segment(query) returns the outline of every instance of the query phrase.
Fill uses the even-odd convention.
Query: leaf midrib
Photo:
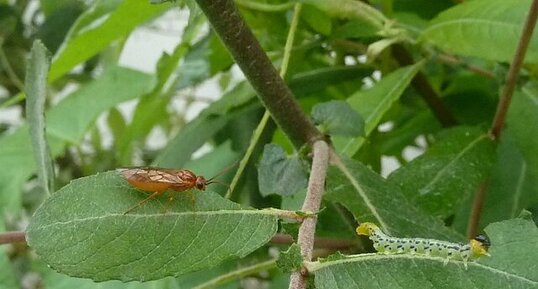
[[[116,213],[100,216],[94,216],[83,218],[77,218],[66,221],[61,221],[52,223],[34,228],[31,230],[41,229],[45,229],[56,226],[67,225],[74,223],[88,222],[101,220],[111,218],[137,218],[142,219],[167,217],[200,216],[228,215],[268,215],[276,217],[274,212],[267,210],[218,210],[216,211],[204,211],[182,212],[174,212],[162,214],[163,213],[147,214],[130,214]]]

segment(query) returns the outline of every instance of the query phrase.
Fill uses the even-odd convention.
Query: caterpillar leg
[[[449,258],[445,258],[443,262],[443,266],[447,266],[449,262],[450,259]]]

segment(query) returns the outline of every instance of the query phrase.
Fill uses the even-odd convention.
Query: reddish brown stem
[[[473,238],[477,235],[478,227],[478,223],[480,219],[481,212],[486,195],[489,182],[486,180],[481,184],[476,193],[474,197],[470,218],[467,229],[467,236],[469,240]]]
[[[10,232],[6,232],[0,233],[0,244],[5,244],[19,242],[26,242],[25,236],[25,232],[19,231],[14,231]]]
[[[506,78],[506,81],[501,94],[500,99],[494,119],[491,126],[490,133],[494,139],[498,139],[500,137],[501,131],[505,121],[507,112],[516,86],[518,74],[523,62],[537,19],[538,13],[538,0],[534,0],[530,8],[515,54]]]

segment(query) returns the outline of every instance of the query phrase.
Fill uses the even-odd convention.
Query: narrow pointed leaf
[[[124,214],[128,208],[147,197],[147,195],[133,188],[116,171],[112,171],[75,180],[46,200],[33,216],[27,231],[27,240],[32,249],[51,267],[61,273],[76,277],[90,278],[96,281],[114,280],[129,281],[133,280],[144,281],[159,279],[169,276],[179,276],[186,273],[212,267],[227,259],[243,257],[268,242],[276,231],[277,221],[276,217],[266,211],[242,209],[239,205],[224,199],[215,193],[207,192],[194,192],[195,199],[193,203],[187,193],[176,193],[170,209],[164,212],[162,203],[166,202],[166,198],[154,200],[128,214]]]
[[[45,106],[47,94],[47,76],[50,65],[49,53],[44,45],[39,40],[35,40],[33,45],[30,56],[25,82],[25,88],[27,96],[26,108],[32,149],[38,173],[38,178],[41,186],[48,196],[53,186],[54,172],[49,149],[45,135]]]
[[[422,32],[420,39],[431,42],[443,49],[453,53],[501,62],[510,62],[515,52],[516,45],[521,34],[523,25],[531,5],[531,0],[508,1],[504,0],[478,0],[474,1],[467,1],[443,12],[430,23],[429,27]],[[538,62],[538,51],[534,49],[528,49],[525,61]],[[536,47],[538,43],[538,34],[532,37],[529,47]]]

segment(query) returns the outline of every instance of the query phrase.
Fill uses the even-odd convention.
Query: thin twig
[[[263,50],[251,31],[242,18],[232,0],[196,0],[198,4],[221,39],[257,93],[259,98],[279,126],[290,139],[296,148],[300,148],[303,144],[311,144],[317,140],[325,139],[323,135],[315,126],[298,104],[289,88],[280,76]]]
[[[495,78],[495,73],[491,71],[482,68],[478,66],[467,63],[458,58],[455,57],[451,55],[445,54],[440,54],[436,57],[442,62],[452,65],[459,65],[463,66],[469,70],[470,71],[478,75],[490,78]]]
[[[323,193],[329,157],[329,145],[324,141],[316,141],[313,146],[313,159],[311,172],[308,185],[306,197],[302,207],[302,211],[309,212],[315,212],[319,211]],[[311,261],[314,244],[317,217],[315,215],[304,220],[299,229],[298,238],[298,243],[301,248],[301,252],[302,256],[305,261]],[[289,289],[305,289],[307,284],[306,276],[300,272],[294,272],[291,274]]]
[[[239,166],[230,185],[229,189],[224,198],[230,199],[240,178],[241,177],[246,166],[269,120],[270,113],[266,110],[258,125],[254,131],[247,149],[239,164]],[[298,26],[298,22],[302,4],[299,3],[294,6],[294,13],[288,34],[287,40],[285,45],[283,57],[280,71],[280,75],[283,79],[286,74],[293,46],[296,30]]]
[[[276,260],[273,259],[247,267],[239,269],[217,277],[195,287],[195,289],[202,289],[217,288],[217,287],[235,280],[237,280],[250,275],[261,272],[276,268]]]
[[[0,233],[0,244],[5,244],[19,242],[26,242],[25,236],[25,232],[21,231],[14,231],[10,232],[6,232]]]
[[[429,107],[443,127],[449,127],[457,125],[458,123],[454,116],[446,106],[439,95],[432,87],[424,73],[419,71],[412,80],[412,84]],[[406,48],[399,44],[397,44],[392,47],[392,51],[395,58],[401,65],[409,65],[414,64],[414,60]]]
[[[506,81],[501,94],[500,99],[494,119],[491,126],[490,133],[494,139],[498,139],[505,121],[506,116],[517,81],[519,71],[522,65],[537,19],[538,15],[538,0],[534,0],[530,8],[516,51],[507,76]]]
[[[507,76],[505,84],[501,93],[499,102],[496,113],[489,132],[492,138],[498,140],[506,118],[507,113],[515,88],[519,71],[522,65],[530,39],[532,35],[538,16],[538,0],[534,0],[531,5],[516,51]],[[469,237],[473,237],[476,233],[480,218],[482,206],[485,201],[487,181],[482,184],[482,186],[475,195],[467,231]]]

